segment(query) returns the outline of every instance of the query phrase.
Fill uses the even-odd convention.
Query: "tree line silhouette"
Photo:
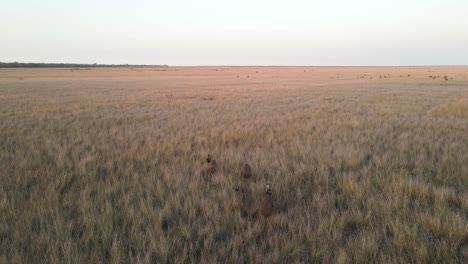
[[[10,62],[0,62],[0,68],[110,68],[122,68],[131,67],[135,68],[140,67],[138,68],[149,67],[168,67],[168,65],[145,65],[123,64],[96,64],[98,63],[90,64],[64,63],[32,63]]]

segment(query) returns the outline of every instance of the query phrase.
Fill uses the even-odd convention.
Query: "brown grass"
[[[32,70],[0,70],[0,263],[37,262],[45,263],[160,262],[231,262],[266,263],[289,262],[464,263],[468,262],[468,100],[467,68],[455,68],[232,68],[168,68],[163,71],[154,69]],[[272,183],[274,213],[266,219],[253,212],[245,214],[231,209],[235,186],[240,185],[246,194],[245,203],[255,205],[262,199],[267,181]],[[217,172],[204,178],[200,173],[207,153],[217,161]],[[245,158],[250,163],[255,181],[244,182],[239,175]],[[428,76],[451,76],[449,83],[442,78],[434,79]]]

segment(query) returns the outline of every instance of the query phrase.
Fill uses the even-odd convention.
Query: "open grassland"
[[[222,68],[83,69],[0,69],[0,263],[32,262],[49,263],[155,262],[317,263],[468,263],[468,68],[331,68],[226,67]],[[261,198],[267,182],[271,183],[275,211],[267,219],[253,212],[246,214],[230,210],[235,187],[240,184],[252,206]],[[206,154],[211,154],[218,164],[216,174],[207,177],[199,174]],[[256,181],[242,181],[239,172],[245,158],[250,163]]]

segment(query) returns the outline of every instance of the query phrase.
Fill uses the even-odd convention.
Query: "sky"
[[[64,0],[1,0],[0,9],[0,62],[55,62],[128,64],[164,64],[176,66],[217,65],[308,65],[323,66],[346,65],[350,66],[397,65],[468,65],[468,1],[464,0],[353,0],[308,0],[289,0],[285,1],[267,0],[163,0],[82,0],[78,1]]]

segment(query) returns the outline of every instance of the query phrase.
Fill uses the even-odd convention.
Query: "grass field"
[[[468,263],[468,67],[375,68],[255,67],[170,68],[135,69],[0,69],[0,263],[101,263],[105,262],[178,263],[185,262],[202,263]],[[267,219],[255,213],[256,204],[261,199],[267,183],[271,183],[275,212]],[[235,185],[240,185],[246,196],[247,215],[231,209]],[[217,172],[210,176],[201,175],[204,159],[209,153],[217,161]],[[240,178],[240,170],[245,158],[251,165],[255,180],[245,181]]]

